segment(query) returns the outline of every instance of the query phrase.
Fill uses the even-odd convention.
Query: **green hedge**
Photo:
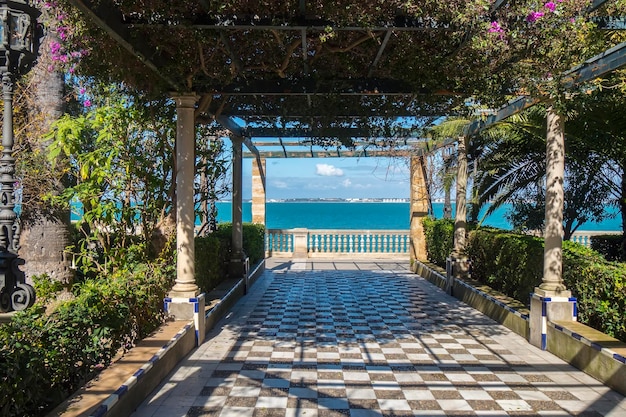
[[[209,292],[224,280],[228,272],[227,254],[225,254],[225,247],[221,239],[212,234],[206,237],[195,237],[195,279],[202,292]]]
[[[453,249],[454,221],[455,220],[445,219],[436,220],[430,217],[423,218],[424,231],[426,242],[428,260],[433,263],[444,268],[446,267],[446,258],[449,256]]]
[[[596,236],[592,236],[590,244],[591,248],[596,251],[603,255],[607,260],[612,261],[618,261],[622,260],[622,247],[623,235],[600,235]]]
[[[578,300],[578,321],[618,339],[626,342],[626,264],[607,261],[601,254],[576,243],[565,241],[563,247],[563,278],[566,286]],[[470,231],[466,251],[471,263],[472,278],[484,283],[526,304],[529,304],[529,294],[542,283],[543,267],[543,239],[496,229],[479,229]],[[451,252],[453,232],[449,226],[450,220],[430,220],[425,222],[427,233],[427,251],[430,260],[443,259],[445,264],[445,247]],[[431,240],[440,235],[442,240],[434,245],[434,253],[431,253]]]
[[[265,255],[264,241],[265,237],[265,227],[259,224],[245,223],[243,225],[243,250],[249,258],[251,266],[264,259]],[[227,252],[230,253],[232,240],[232,223],[222,223],[218,225],[218,230],[213,233],[219,238],[227,249]]]
[[[218,229],[207,237],[197,237],[195,240],[195,260],[196,282],[203,292],[209,292],[227,278],[228,274],[228,265],[230,261],[230,255],[232,248],[232,223],[223,223],[218,225]],[[251,265],[255,265],[265,257],[264,241],[265,237],[265,229],[263,225],[243,223],[243,247],[244,251],[249,258]]]
[[[143,265],[132,271],[120,271],[102,279],[86,281],[74,288],[74,299],[58,302],[51,313],[39,302],[29,309],[16,314],[11,322],[0,326],[0,393],[0,417],[19,417],[41,416],[61,402],[110,362],[120,349],[130,348],[137,341],[147,335],[162,323],[164,318],[162,307],[166,292],[173,284],[173,269],[160,265]]]
[[[601,254],[573,242],[564,242],[563,259],[564,266],[563,277],[566,285],[578,300],[578,317],[579,321],[616,338],[626,342],[626,264],[606,261]]]
[[[530,294],[541,281],[543,273],[543,240],[535,237],[488,229],[479,229],[471,232],[468,239],[466,251],[471,262],[472,278],[487,284],[493,288],[523,302],[528,303]]]

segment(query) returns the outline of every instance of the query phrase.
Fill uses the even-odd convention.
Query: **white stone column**
[[[546,349],[548,343],[547,329],[549,321],[576,321],[576,301],[563,283],[562,274],[562,248],[563,226],[564,192],[563,186],[564,180],[565,152],[564,121],[563,115],[551,106],[547,109],[546,164],[546,187],[544,249],[544,259],[542,284],[534,290],[530,300],[530,327],[529,342],[535,346]]]
[[[563,232],[564,188],[565,150],[564,127],[563,116],[552,107],[548,107],[547,112],[546,176],[545,227],[545,236],[543,276],[542,283],[535,292],[544,295],[554,295],[566,290],[562,277],[562,244]]]
[[[266,225],[266,158],[255,158],[252,162],[252,223],[259,224]]]
[[[195,108],[197,97],[193,94],[173,95],[177,108],[176,161],[176,218],[177,234],[176,238],[177,252],[176,278],[174,286],[164,301],[166,313],[176,320],[193,320],[196,334],[196,346],[204,340],[206,330],[205,325],[205,294],[200,294],[200,290],[195,281],[195,259],[194,236],[195,220],[194,197],[195,157]]]
[[[236,278],[243,277],[244,273],[243,246],[242,197],[242,148],[243,138],[233,135],[231,136],[233,157],[232,166],[232,251],[229,272],[230,276]]]
[[[456,207],[454,233],[454,242],[453,251],[451,255],[452,267],[452,275],[455,277],[462,277],[467,275],[468,271],[468,266],[467,257],[464,252],[466,247],[467,221],[467,185],[468,175],[467,152],[467,137],[463,136],[458,138],[457,153],[457,166],[456,189]]]
[[[429,202],[429,195],[426,183],[426,176],[423,156],[411,156],[411,181],[410,186],[411,192],[410,199],[410,261],[426,261],[427,259],[425,236],[422,221],[428,214]]]
[[[195,118],[194,114],[197,97],[192,94],[174,96],[177,108],[176,164],[176,195],[177,255],[177,271],[176,280],[170,296],[178,298],[194,297],[200,293],[195,281],[194,255],[194,229],[195,225],[194,200],[195,152]]]

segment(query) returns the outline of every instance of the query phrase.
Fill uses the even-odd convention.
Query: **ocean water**
[[[275,229],[305,228],[312,229],[318,229],[405,230],[409,229],[409,203],[355,202],[267,202],[266,207],[266,224],[268,228]],[[621,231],[621,220],[618,216],[599,223],[586,223],[578,230],[585,231]],[[509,207],[505,205],[497,210],[485,220],[482,224],[503,229],[511,229],[511,225],[506,220],[505,216]],[[217,206],[218,212],[218,221],[223,222],[231,221],[231,204],[227,202],[218,202]],[[243,202],[243,222],[251,222],[251,202]],[[434,216],[438,218],[443,217],[443,203],[433,203]]]

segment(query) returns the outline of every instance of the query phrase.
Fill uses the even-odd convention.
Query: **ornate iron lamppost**
[[[35,295],[33,287],[25,283],[25,274],[17,268],[22,262],[18,257],[20,227],[15,208],[14,184],[15,180],[15,160],[13,156],[13,144],[14,146],[12,104],[15,78],[29,71],[36,61],[39,45],[41,31],[36,22],[40,12],[30,4],[29,0],[0,0],[0,74],[2,78],[3,119],[2,154],[0,158],[0,312],[25,309],[34,303]]]

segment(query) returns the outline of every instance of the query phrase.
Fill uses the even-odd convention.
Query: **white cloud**
[[[342,180],[342,185],[346,188],[350,187],[352,185],[352,181],[348,178],[346,178],[343,182]]]
[[[344,174],[343,170],[332,165],[326,164],[316,164],[316,174],[320,176],[343,176]]]
[[[289,188],[288,184],[286,182],[278,180],[276,180],[272,182],[272,184],[273,186],[280,189],[285,189]]]

